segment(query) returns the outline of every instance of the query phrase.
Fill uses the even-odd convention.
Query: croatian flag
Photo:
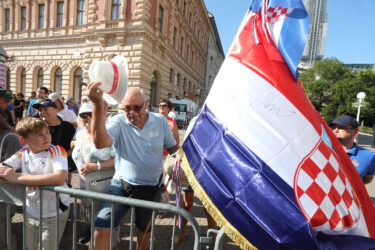
[[[304,48],[308,32],[309,18],[301,0],[263,1],[255,0],[243,21],[230,50],[218,74],[201,113],[183,145],[184,160],[183,165],[193,189],[209,212],[227,235],[245,249],[254,247],[262,249],[375,249],[375,209],[360,177],[338,141],[324,121],[311,105],[298,79],[297,66]]]

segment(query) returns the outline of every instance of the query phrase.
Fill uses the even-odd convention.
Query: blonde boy
[[[26,190],[26,210],[27,214],[26,227],[26,245],[29,250],[39,249],[39,227],[40,209],[39,190],[36,186],[43,185],[52,185],[67,186],[66,182],[68,171],[66,152],[63,147],[51,145],[51,136],[46,123],[39,119],[30,117],[20,121],[16,127],[16,131],[20,136],[20,141],[25,147],[5,161],[0,167],[0,177],[11,183],[15,183],[24,184],[28,186]],[[54,192],[43,191],[42,234],[42,249],[55,249],[56,235],[56,196]],[[59,211],[59,242],[61,239],[69,213],[69,195],[64,194],[60,194]],[[15,171],[21,170],[20,174]]]

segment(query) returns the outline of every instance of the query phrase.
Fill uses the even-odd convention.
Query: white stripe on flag
[[[250,149],[278,174],[281,178],[293,188],[294,174],[298,166],[305,156],[313,149],[320,139],[319,135],[310,123],[289,100],[262,78],[254,72],[231,58],[227,57],[218,75],[207,99],[206,104],[220,121],[238,138]]]

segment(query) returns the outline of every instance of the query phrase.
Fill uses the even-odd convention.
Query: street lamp
[[[363,101],[366,95],[364,92],[360,92],[357,94],[358,102],[358,106],[357,117],[356,119],[359,124],[360,111],[362,104]]]

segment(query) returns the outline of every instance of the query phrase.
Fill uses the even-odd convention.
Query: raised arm
[[[92,133],[95,146],[98,149],[107,147],[113,144],[112,139],[107,132],[105,125],[104,106],[103,97],[102,99],[103,92],[97,87],[102,84],[98,82],[96,83],[91,83],[87,86],[88,96],[91,101],[93,105],[91,128]]]

